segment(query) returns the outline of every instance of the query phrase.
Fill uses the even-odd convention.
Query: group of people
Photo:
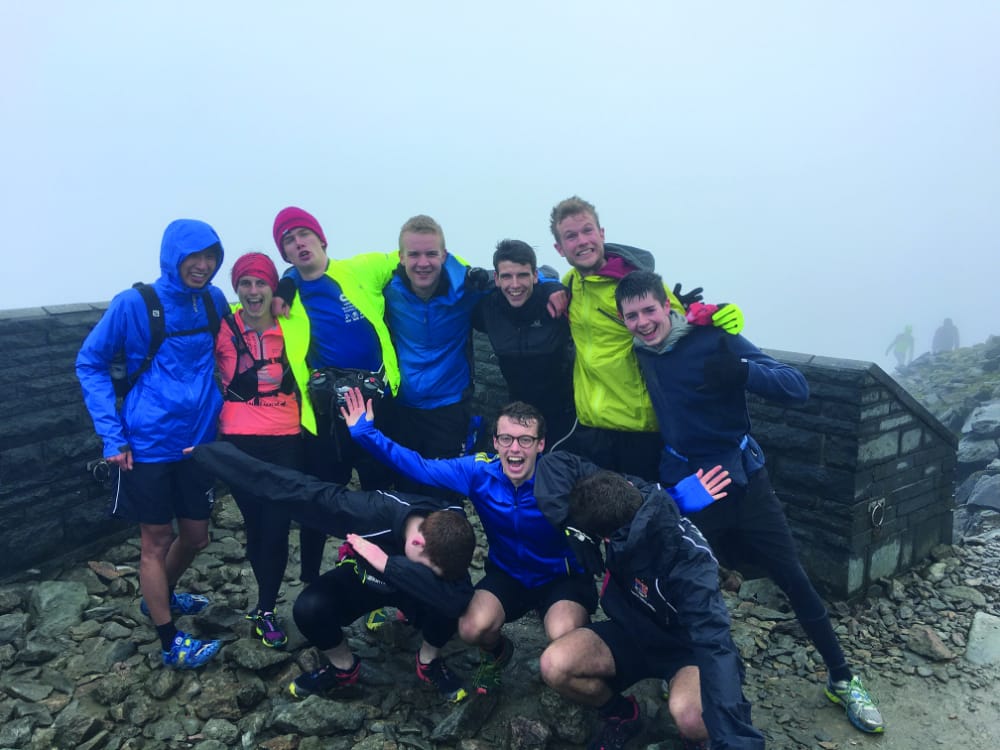
[[[534,609],[550,642],[540,657],[542,679],[558,693],[597,710],[602,720],[590,748],[621,748],[642,729],[638,703],[623,691],[643,677],[664,679],[671,713],[688,747],[762,748],[742,687],[743,668],[719,590],[717,555],[763,566],[783,591],[830,672],[825,692],[863,732],[882,732],[884,722],[870,694],[844,656],[823,603],[803,570],[747,417],[746,392],[789,403],[805,401],[809,388],[800,372],[765,355],[739,334],[744,323],[738,306],[704,304],[700,292],[666,288],[646,250],[606,242],[595,206],[575,196],[557,204],[549,217],[556,250],[571,266],[561,282],[540,274],[533,248],[515,239],[498,243],[491,272],[470,267],[447,250],[442,228],[423,214],[402,224],[397,251],[330,259],[324,230],[314,216],[294,206],[277,213],[272,233],[288,268],[282,278],[266,254],[248,252],[233,265],[234,309],[211,282],[223,260],[223,247],[211,226],[195,220],[175,220],[164,233],[158,281],[117,295],[78,353],[77,372],[108,463],[120,469],[114,513],[140,523],[142,608],[160,635],[165,666],[194,669],[210,662],[220,645],[177,630],[173,618],[208,607],[207,597],[174,591],[179,579],[207,540],[215,477],[227,483],[246,520],[247,556],[257,582],[258,602],[247,615],[264,646],[280,648],[288,641],[275,610],[293,521],[300,524],[302,592],[292,608],[297,627],[326,658],[288,686],[294,697],[325,693],[358,681],[360,665],[341,629],[365,614],[374,628],[391,604],[424,635],[414,660],[417,677],[454,702],[469,692],[440,654],[453,635],[481,650],[471,687],[478,693],[496,692],[515,646],[502,627]],[[498,414],[489,452],[470,452],[473,328],[487,332],[512,399]],[[473,586],[468,571],[475,543],[461,500],[464,496],[478,514],[489,544],[484,576]],[[321,570],[326,536],[345,539],[333,569]],[[607,619],[592,623],[599,599]],[[356,471],[361,490],[345,489]]]

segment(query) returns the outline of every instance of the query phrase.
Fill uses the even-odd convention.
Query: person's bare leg
[[[551,643],[542,654],[540,659],[541,675],[544,682],[560,694],[578,703],[593,707],[599,707],[607,704],[615,694],[609,686],[607,680],[615,676],[615,666],[613,656],[606,643],[589,628],[577,628]]]
[[[165,625],[172,620],[169,603],[169,586],[167,567],[167,558],[174,541],[174,532],[171,524],[140,524],[140,542],[141,546],[139,571],[140,589],[154,625],[158,626]]]
[[[544,618],[544,627],[549,640],[554,641],[574,630],[581,627],[589,622],[589,616],[585,608],[577,602],[569,600],[561,600],[554,603],[546,612]]]
[[[506,614],[502,605],[498,598],[490,592],[483,590],[477,590],[465,612],[459,620],[458,629],[460,638],[467,644],[477,646],[488,651],[496,648],[499,643],[501,635],[500,631],[506,619]]]
[[[208,525],[208,520],[179,519],[177,519],[178,534],[171,544],[165,560],[165,567],[168,586],[172,588],[191,564],[198,552],[204,549],[209,544]]]

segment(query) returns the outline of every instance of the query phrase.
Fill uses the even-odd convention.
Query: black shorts
[[[602,468],[621,473],[635,475],[652,482],[658,480],[660,456],[663,448],[663,440],[658,432],[638,432],[600,428],[578,424],[563,449],[581,455]]]
[[[532,588],[527,587],[505,572],[501,570],[487,560],[484,576],[476,586],[476,590],[485,590],[497,597],[503,607],[505,614],[505,621],[511,622],[520,618],[530,610],[535,609],[542,619],[550,607],[557,602],[565,600],[576,602],[583,606],[590,615],[596,611],[598,600],[596,584],[590,574],[577,574],[560,576],[545,584]]]
[[[611,689],[620,693],[641,679],[653,678],[670,680],[683,667],[696,664],[694,654],[684,642],[671,638],[665,633],[654,641],[637,641],[635,631],[624,627],[615,621],[608,620],[589,624],[585,626],[591,630],[607,645],[613,656],[615,667],[615,675],[607,680]],[[644,616],[637,612],[636,617]]]
[[[194,520],[206,520],[210,517],[214,499],[214,478],[192,460],[186,459],[177,462],[159,463],[134,463],[132,470],[119,472],[119,483],[112,488],[112,503],[111,514],[118,518],[142,524],[156,525],[169,524],[175,518]]]

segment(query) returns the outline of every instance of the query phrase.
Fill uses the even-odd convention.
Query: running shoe
[[[170,651],[163,651],[162,656],[164,665],[178,670],[196,669],[204,665],[214,657],[221,647],[221,641],[200,641],[179,630],[172,644]]]
[[[832,702],[843,706],[851,723],[859,730],[868,733],[884,733],[884,721],[874,699],[865,687],[859,677],[855,675],[849,682],[845,680],[835,682],[829,679],[825,689],[825,694]]]
[[[311,695],[324,693],[334,690],[355,685],[359,679],[361,663],[359,657],[355,656],[351,669],[342,670],[335,667],[327,661],[318,669],[311,672],[302,674],[289,685],[289,691],[295,698],[305,698]]]
[[[175,593],[171,595],[170,608],[171,614],[176,616],[196,614],[204,610],[210,604],[210,600],[206,597],[202,595],[186,593]],[[150,616],[148,606],[143,598],[140,602],[140,610],[144,616]]]
[[[415,661],[417,676],[423,683],[435,687],[448,702],[459,703],[467,697],[467,692],[462,684],[461,679],[449,669],[443,658],[437,658],[426,664],[421,663],[418,650]]]
[[[632,715],[627,717],[617,716],[607,717],[603,725],[588,745],[588,750],[622,750],[628,741],[634,737],[641,731],[642,723],[639,713],[639,708],[634,696],[626,696],[632,707]]]
[[[501,635],[502,643],[502,649],[500,656],[496,657],[486,650],[480,649],[480,663],[472,683],[479,695],[487,695],[499,689],[501,682],[501,672],[511,660],[515,644],[505,636]]]
[[[283,648],[288,642],[287,636],[282,629],[278,616],[274,612],[257,610],[246,615],[246,619],[253,621],[255,635],[260,638],[264,646],[271,648]]]

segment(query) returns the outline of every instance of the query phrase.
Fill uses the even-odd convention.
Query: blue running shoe
[[[202,611],[209,606],[210,600],[206,597],[202,595],[186,593],[179,594],[175,593],[171,596],[170,607],[170,611],[175,616],[196,614]],[[144,616],[150,616],[148,608],[144,599],[140,603],[140,610]]]
[[[182,631],[178,631],[172,644],[171,651],[163,651],[163,662],[165,666],[179,670],[196,669],[210,661],[221,648],[221,641],[201,641],[193,638]]]

